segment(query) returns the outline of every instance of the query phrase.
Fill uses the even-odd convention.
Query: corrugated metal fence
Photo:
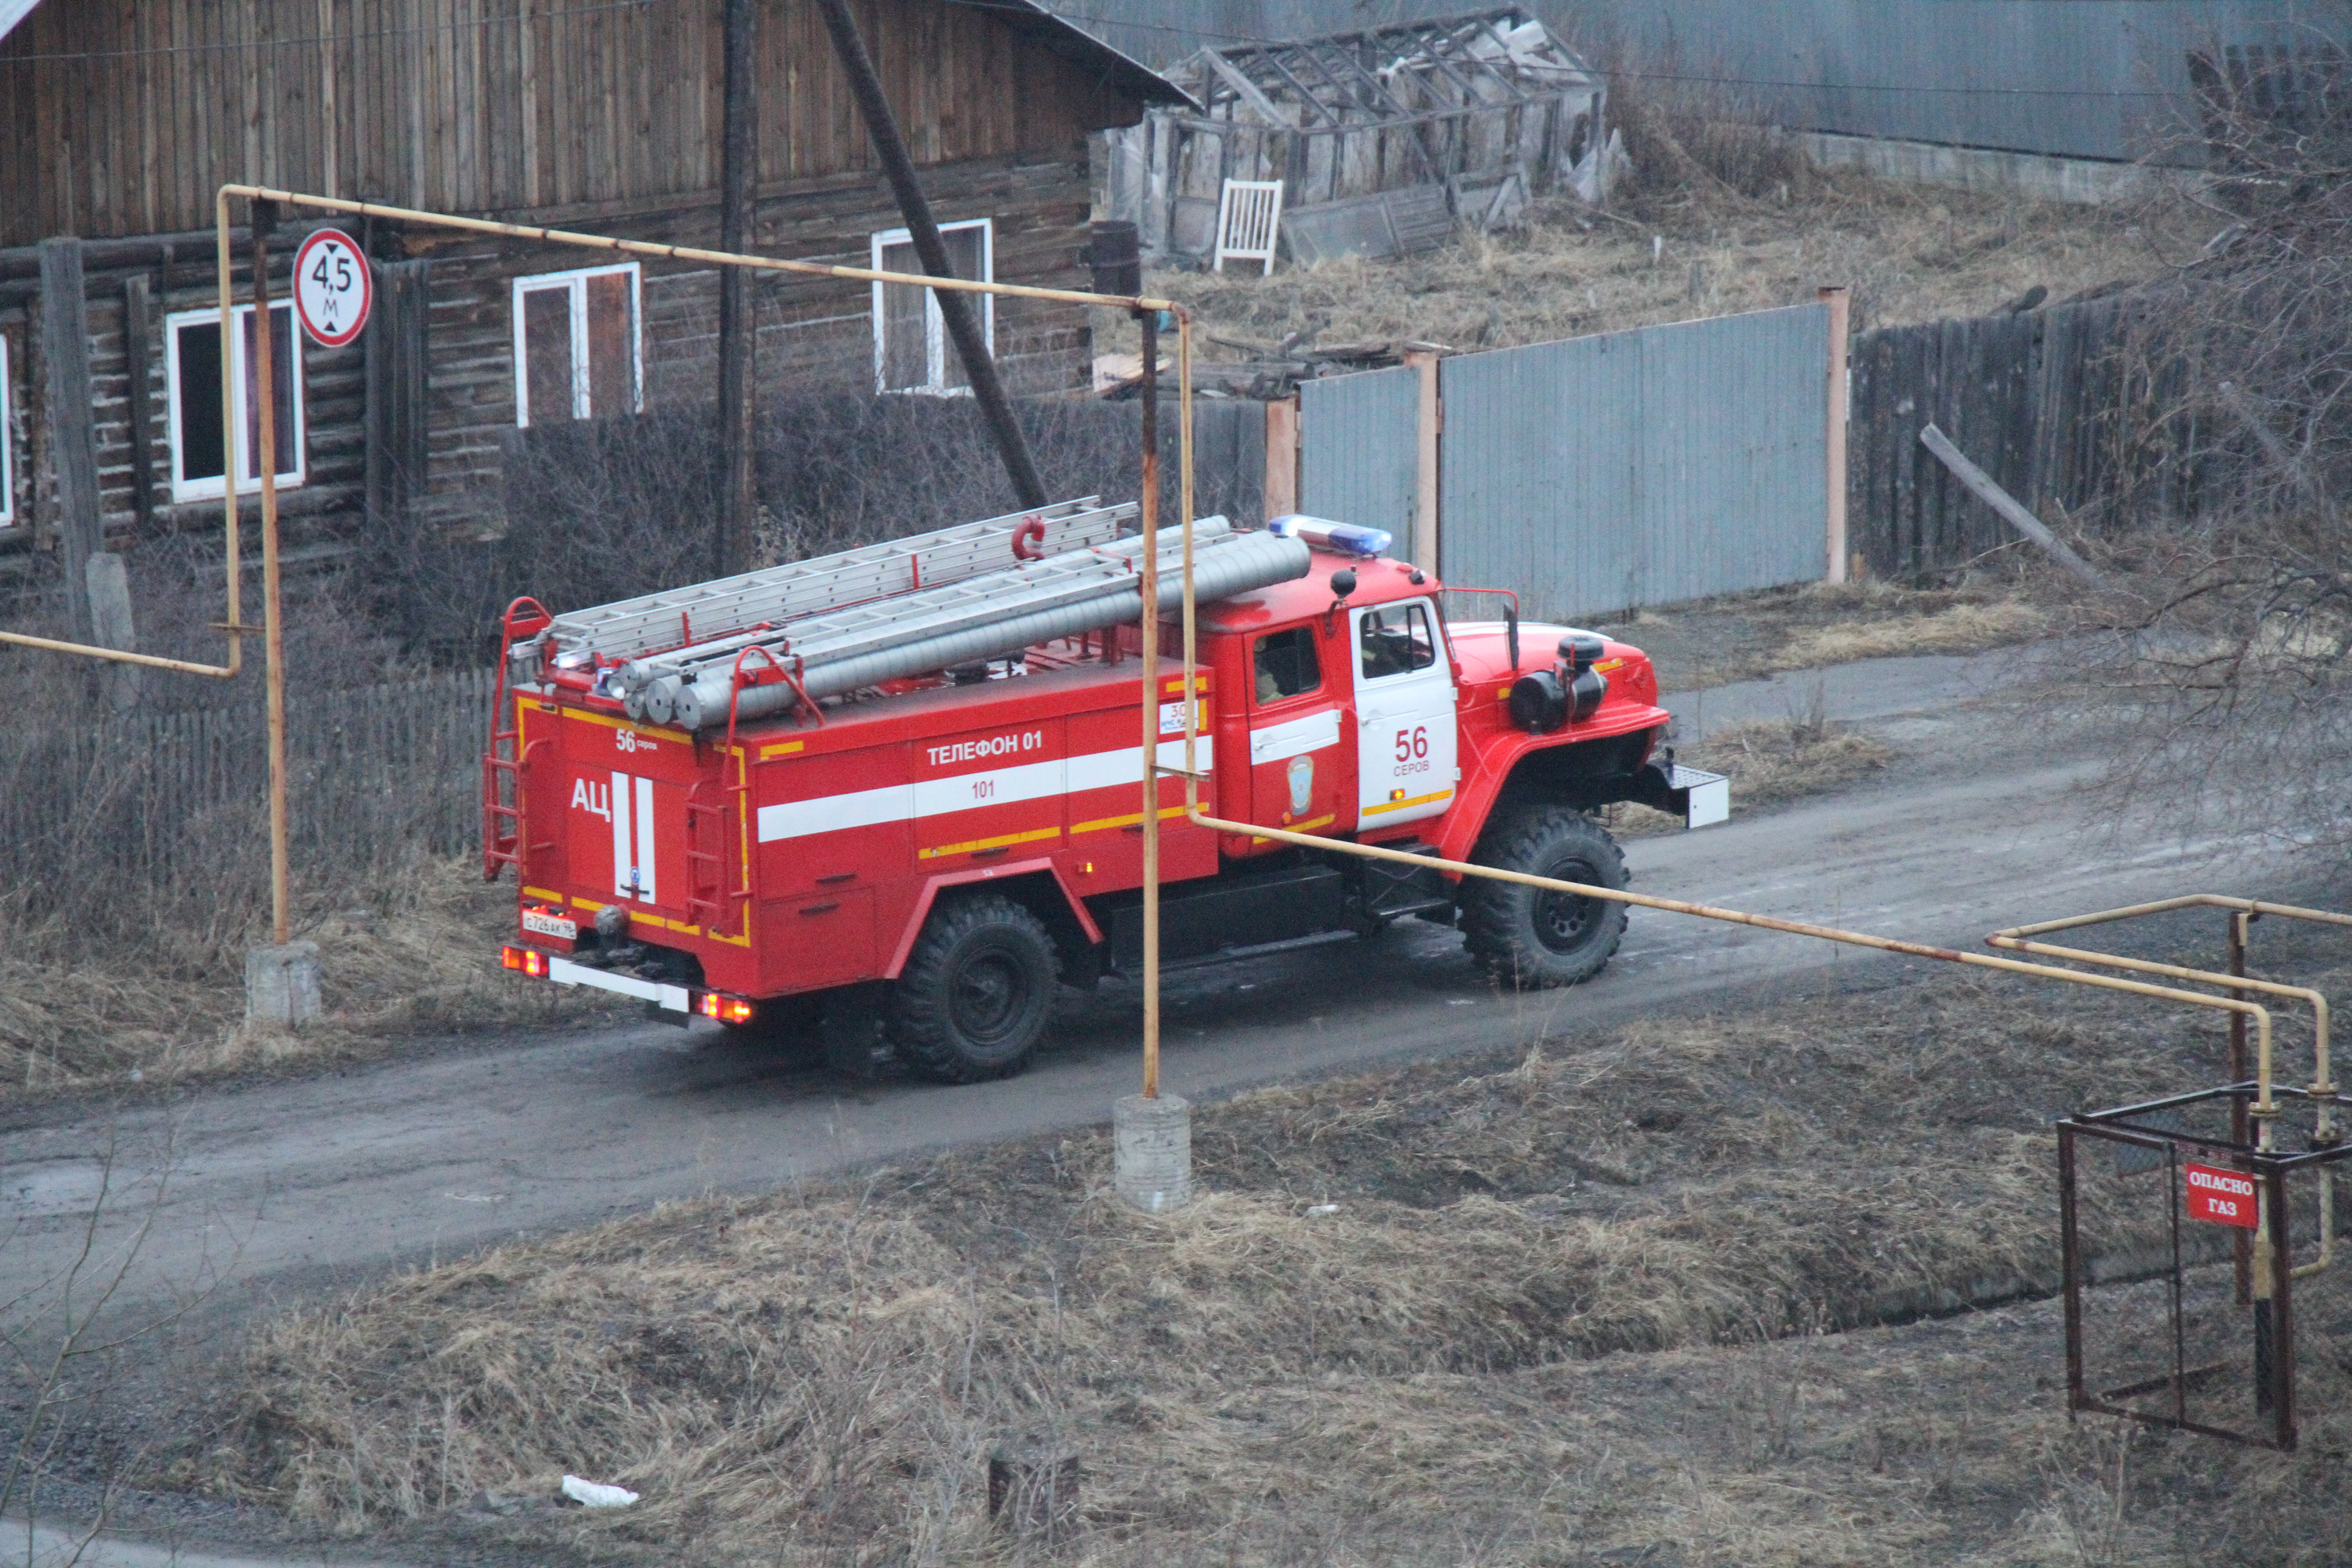
[[[1413,536],[1418,491],[1419,372],[1399,367],[1304,382],[1299,384],[1299,507],[1303,512],[1388,530],[1403,553]]]
[[[267,798],[266,715],[256,703],[227,708],[111,718],[83,727],[53,726],[0,756],[0,844],[8,847],[8,884],[41,867],[69,865],[119,878],[126,889],[163,888],[179,876],[206,869],[203,847],[223,832],[250,842],[261,830]],[[330,861],[360,868],[424,849],[449,855],[477,847],[479,831],[479,768],[495,675],[485,669],[336,691],[289,705],[289,846],[298,866]]]
[[[1512,586],[1531,616],[1579,616],[1819,578],[1824,570],[1827,307],[1810,305],[1445,359],[1440,368],[1444,413],[1441,471],[1442,575],[1457,585]]]
[[[1824,570],[1827,310],[1811,305],[1444,358],[1441,363],[1440,571],[1448,583],[1514,587],[1530,616],[1581,616],[1814,579]],[[1398,368],[1307,383],[1301,385],[1301,508],[1312,513],[1389,529],[1404,546],[1416,510],[1416,373]]]

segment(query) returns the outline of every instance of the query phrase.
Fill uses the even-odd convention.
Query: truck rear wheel
[[[923,1075],[949,1082],[971,1082],[1013,1075],[1025,1067],[1048,1023],[1055,995],[1058,964],[1051,935],[1034,912],[1002,896],[990,895],[940,900],[928,918],[897,984],[889,1033],[900,1058]]]
[[[1495,979],[1524,990],[1578,984],[1599,973],[1618,948],[1627,921],[1624,904],[1506,882],[1480,880],[1464,889],[1462,922],[1468,950]],[[1542,807],[1494,825],[1471,858],[1481,865],[1595,886],[1622,889],[1628,880],[1622,853],[1612,837],[1592,819],[1565,807]]]

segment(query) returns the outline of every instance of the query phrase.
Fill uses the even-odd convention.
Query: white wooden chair
[[[1277,245],[1283,196],[1283,181],[1248,181],[1227,178],[1223,183],[1215,240],[1213,269],[1221,273],[1227,258],[1262,261],[1264,274],[1271,274]]]

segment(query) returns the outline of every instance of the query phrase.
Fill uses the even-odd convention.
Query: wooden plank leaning
[[[1932,421],[1922,429],[1919,439],[1963,485],[2085,584],[2095,589],[2106,588],[2105,579],[1958,448]]]

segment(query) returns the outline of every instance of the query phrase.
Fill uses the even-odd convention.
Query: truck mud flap
[[[1199,888],[1163,888],[1160,902],[1160,952],[1163,965],[1221,956],[1234,950],[1255,948],[1347,928],[1347,880],[1340,871],[1326,865],[1286,868],[1241,879],[1222,879]],[[1140,973],[1142,950],[1141,909],[1132,904],[1108,911],[1110,968],[1122,975]]]

